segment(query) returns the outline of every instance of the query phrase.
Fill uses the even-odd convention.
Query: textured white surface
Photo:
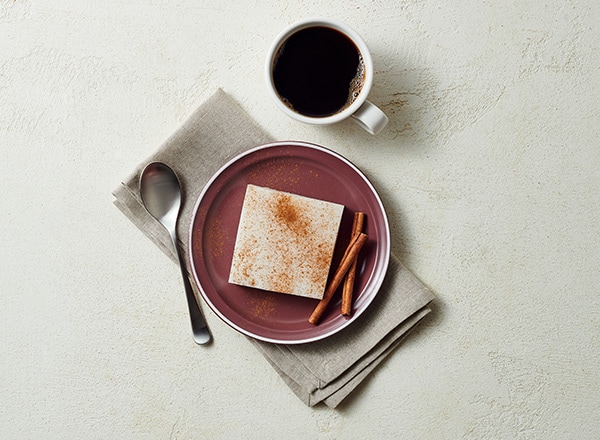
[[[600,306],[598,262],[600,258],[600,3],[594,0],[558,1],[360,1],[340,2],[144,0],[94,2],[87,0],[0,0],[0,171],[2,178],[0,301],[0,438],[229,438],[592,439],[600,433]],[[337,410],[305,408],[246,340],[207,313],[216,341],[208,349],[193,345],[178,269],[112,206],[110,191],[219,86],[231,95],[276,138],[313,141],[341,152],[373,178],[388,208],[396,253],[438,296],[432,316]],[[391,124],[374,138],[350,122],[324,128],[301,125],[278,112],[262,83],[263,59],[271,40],[285,25],[312,14],[340,18],[359,31],[371,49],[376,71],[371,100],[387,112]]]

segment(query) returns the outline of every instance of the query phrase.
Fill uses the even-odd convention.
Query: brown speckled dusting
[[[245,196],[237,234],[229,279],[230,283],[282,293],[321,298],[325,288],[342,213],[344,208],[342,205],[248,184]]]

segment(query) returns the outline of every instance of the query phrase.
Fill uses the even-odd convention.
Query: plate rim
[[[369,307],[381,288],[388,270],[391,252],[391,237],[388,216],[378,192],[364,173],[347,158],[329,148],[314,143],[303,141],[285,140],[287,141],[277,141],[260,144],[236,154],[219,168],[204,185],[194,204],[188,231],[187,255],[194,284],[199,291],[201,297],[211,310],[226,324],[242,334],[255,339],[270,343],[295,345],[318,341],[334,335],[351,325]],[[263,150],[286,146],[299,147],[319,151],[332,156],[351,168],[364,182],[370,190],[382,214],[383,228],[384,237],[378,237],[378,241],[383,242],[381,269],[374,280],[371,288],[376,291],[367,300],[363,308],[357,311],[341,325],[321,334],[306,338],[285,340],[258,335],[242,327],[229,319],[213,304],[199,279],[194,262],[192,248],[194,227],[201,203],[214,182],[231,166],[242,159]]]

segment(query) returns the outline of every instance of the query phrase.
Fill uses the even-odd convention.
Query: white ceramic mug
[[[360,36],[346,24],[339,21],[325,18],[308,18],[295,23],[283,30],[276,38],[269,49],[266,62],[266,80],[268,89],[280,109],[289,116],[299,121],[311,124],[322,125],[332,124],[341,121],[350,117],[367,131],[372,134],[376,134],[384,128],[388,121],[387,116],[376,106],[367,100],[373,81],[373,65],[371,56],[366,45]],[[311,28],[328,28],[339,32],[353,43],[361,60],[361,79],[362,85],[347,103],[332,114],[322,115],[317,116],[303,113],[293,106],[293,102],[289,101],[279,92],[274,79],[274,74],[280,55],[285,52],[285,46],[293,35]]]

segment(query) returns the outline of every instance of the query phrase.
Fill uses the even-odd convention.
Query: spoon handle
[[[207,344],[211,339],[211,335],[204,317],[196,300],[185,266],[185,262],[181,255],[179,245],[178,247],[176,235],[172,234],[172,240],[179,260],[179,264],[181,271],[186,294],[194,341],[200,345]]]

